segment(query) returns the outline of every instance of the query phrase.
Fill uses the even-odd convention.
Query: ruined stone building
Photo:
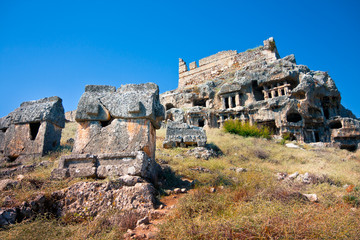
[[[266,126],[276,135],[289,134],[294,139],[305,142],[329,142],[346,149],[355,150],[360,141],[359,120],[348,110],[341,105],[341,96],[333,80],[327,72],[310,70],[307,66],[297,64],[293,54],[280,59],[273,37],[264,41],[264,45],[241,53],[234,51],[224,51],[202,59],[197,63],[191,62],[188,69],[185,60],[179,59],[179,81],[177,89],[160,94],[161,102],[166,108],[166,118],[175,121],[184,121],[192,125],[199,126],[220,127],[226,119],[237,119]]]
[[[0,119],[0,154],[11,159],[12,161],[20,157],[37,157],[42,156],[48,152],[56,149],[60,144],[61,132],[65,125],[64,109],[62,103],[62,99],[58,97],[50,97],[34,101],[24,102],[16,109],[6,116]]]
[[[152,83],[138,84],[132,84],[124,85],[117,89],[111,86],[97,85],[89,85],[85,87],[85,92],[80,98],[76,112],[75,119],[78,125],[75,142],[72,155],[61,157],[59,168],[53,172],[53,178],[76,177],[99,177],[133,175],[153,180],[156,176],[155,149],[156,145],[156,129],[160,128],[161,121],[164,119],[164,109],[159,100],[159,89],[157,85]]]

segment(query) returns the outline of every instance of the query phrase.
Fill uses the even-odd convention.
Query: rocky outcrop
[[[140,176],[148,179],[154,181],[156,177],[157,165],[155,162],[155,151],[156,135],[155,130],[159,128],[164,117],[164,109],[159,100],[159,90],[157,85],[152,83],[138,84],[132,84],[124,85],[117,89],[111,86],[107,86],[89,85],[85,87],[85,92],[80,98],[75,118],[78,124],[77,132],[73,150],[73,155],[62,157],[58,169],[54,170],[53,174],[53,178],[74,177],[98,177],[102,178],[110,176],[114,177],[126,174]]]
[[[160,98],[167,111],[167,119],[175,120],[173,112],[175,108],[182,108],[185,123],[197,126],[221,127],[224,121],[228,119],[237,119],[241,121],[268,127],[276,135],[289,135],[293,139],[304,142],[327,142],[344,149],[355,150],[360,142],[359,131],[359,120],[348,110],[340,104],[341,96],[333,80],[327,72],[310,70],[306,65],[297,65],[294,54],[282,58],[278,55],[274,39],[264,40],[263,46],[240,53],[234,51],[219,53],[206,58],[206,64],[194,65],[188,70],[184,61],[180,60],[179,71],[179,88],[162,94]]]
[[[69,111],[65,113],[65,118],[66,122],[75,122],[76,110],[72,111]]]
[[[49,195],[39,192],[34,194],[29,200],[24,202],[18,206],[9,208],[0,208],[0,227],[15,223],[27,219],[34,218],[40,214],[51,213],[58,217],[68,217],[69,220],[76,217],[83,219],[87,219],[91,217],[96,217],[111,210],[136,212],[140,216],[146,215],[150,211],[154,209],[155,199],[156,192],[152,184],[139,177],[133,176],[125,175],[115,180],[107,182],[79,182],[65,189],[53,192]],[[3,180],[5,185],[9,185],[9,180]]]
[[[16,109],[8,115],[0,119],[0,154],[14,160],[20,156],[27,156],[31,157],[38,156],[42,156],[48,152],[57,148],[60,145],[61,131],[65,124],[64,111],[62,104],[62,100],[58,97],[50,97],[34,101],[24,102]]]
[[[105,183],[95,182],[80,182],[66,189],[52,193],[52,197],[57,204],[58,214],[59,216],[63,216],[67,214],[78,214],[84,217],[94,217],[102,213],[112,209],[121,210],[131,210],[141,212],[146,212],[154,208],[155,198],[155,190],[152,184],[145,182],[140,178],[136,177],[122,176],[118,180]]]
[[[44,193],[36,193],[32,198],[24,202],[20,206],[4,209],[6,208],[0,208],[0,227],[1,227],[23,221],[23,220],[33,218],[40,214],[43,214],[48,212],[53,213],[53,207],[51,199],[47,199]]]

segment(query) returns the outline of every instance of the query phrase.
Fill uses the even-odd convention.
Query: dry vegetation
[[[186,156],[187,149],[163,149],[162,144],[166,131],[162,129],[157,132],[157,158],[159,162],[166,163],[177,176],[198,180],[194,190],[181,199],[177,206],[160,227],[158,239],[357,239],[360,234],[360,150],[354,153],[331,148],[317,149],[305,144],[302,149],[290,149],[273,140],[258,138],[247,138],[227,133],[219,129],[207,129],[208,143],[222,151],[223,155],[218,158],[204,160]],[[49,217],[44,217],[14,225],[0,232],[0,239],[120,239],[127,227],[132,228],[132,216],[119,212],[112,212],[106,216],[92,220],[85,220],[80,223]],[[52,183],[49,178],[52,167],[44,169],[39,169],[25,177],[25,181],[11,193],[21,202],[36,191],[50,192],[70,185],[79,179]],[[281,172],[292,173],[297,171],[301,174],[307,173],[326,176],[326,182],[315,184],[286,183],[277,180],[276,173]],[[68,138],[74,138],[75,126],[67,124],[62,141],[64,147]],[[320,202],[314,203],[306,201],[298,195],[300,193],[316,193]],[[62,154],[69,154],[68,148],[63,147],[60,153],[54,153],[47,158],[53,162]],[[230,168],[246,168],[247,172],[236,172]],[[40,188],[32,187],[31,181],[41,182]],[[166,180],[176,182],[177,177],[170,174]],[[208,191],[212,186],[216,189],[215,193]]]

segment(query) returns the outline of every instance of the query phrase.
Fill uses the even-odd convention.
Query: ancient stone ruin
[[[183,147],[192,146],[205,147],[207,139],[205,130],[201,127],[191,126],[186,123],[176,122],[172,122],[170,119],[167,123],[166,132],[166,137],[163,143],[163,148]]]
[[[85,93],[81,96],[76,113],[76,119],[78,127],[72,156],[63,156],[60,161],[59,168],[54,170],[52,174],[52,178],[79,177],[93,177],[104,178],[109,176],[113,177],[126,175],[139,176],[152,181],[156,178],[157,172],[157,165],[155,162],[155,151],[156,137],[155,130],[159,128],[164,116],[164,109],[159,100],[159,90],[157,85],[152,83],[145,84],[132,84],[124,85],[117,89],[111,86],[88,85],[85,89]]]
[[[293,54],[280,59],[273,37],[264,41],[264,45],[241,53],[234,51],[224,51],[200,60],[198,65],[194,62],[190,64],[188,69],[185,61],[179,58],[179,83],[177,89],[161,94],[161,102],[166,108],[166,119],[177,121],[182,118],[185,123],[197,126],[221,127],[224,121],[228,119],[237,119],[242,121],[269,127],[273,134],[281,136],[288,134],[292,139],[304,142],[326,142],[344,149],[355,150],[360,142],[359,120],[348,110],[340,104],[341,96],[333,80],[327,72],[310,70],[307,66],[297,64]]]
[[[65,125],[64,110],[62,104],[62,99],[58,97],[50,97],[34,101],[25,102],[12,112],[6,116],[0,119],[0,154],[12,161],[18,158],[21,159],[39,157],[47,153],[56,149],[60,145],[61,132]]]

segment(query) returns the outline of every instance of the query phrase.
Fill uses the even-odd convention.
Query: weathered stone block
[[[166,148],[170,148],[176,146],[195,146],[202,147],[206,145],[207,137],[206,138],[206,133],[204,129],[200,127],[191,126],[185,123],[180,123],[176,122],[168,121],[166,131],[166,137],[164,142],[163,143],[163,147]]]
[[[52,97],[22,103],[20,107],[16,109],[7,116],[2,118],[0,121],[0,126],[1,130],[0,135],[0,153],[1,153],[12,158],[16,158],[21,155],[41,156],[57,148],[60,145],[61,131],[65,123],[64,111],[61,98],[56,97]]]
[[[84,122],[80,122],[78,127],[73,152],[78,153],[88,153],[92,154],[111,153],[130,152],[142,150],[148,154],[151,158],[155,158],[155,142],[156,140],[155,129],[150,120],[146,119],[114,119],[108,126],[102,127],[100,123],[95,121]]]
[[[79,123],[73,150],[74,154],[61,159],[58,169],[68,169],[64,171],[62,170],[54,171],[54,178],[71,177],[97,177],[101,178],[108,177],[129,175],[138,176],[149,179],[151,181],[155,181],[157,174],[157,165],[155,162],[155,146],[156,140],[155,129],[160,128],[160,124],[164,117],[164,107],[160,104],[159,97],[159,90],[157,85],[152,83],[138,85],[134,84],[124,85],[117,90],[113,87],[109,86],[98,86],[92,85],[86,86],[85,92],[80,99],[76,115],[76,121]]]

